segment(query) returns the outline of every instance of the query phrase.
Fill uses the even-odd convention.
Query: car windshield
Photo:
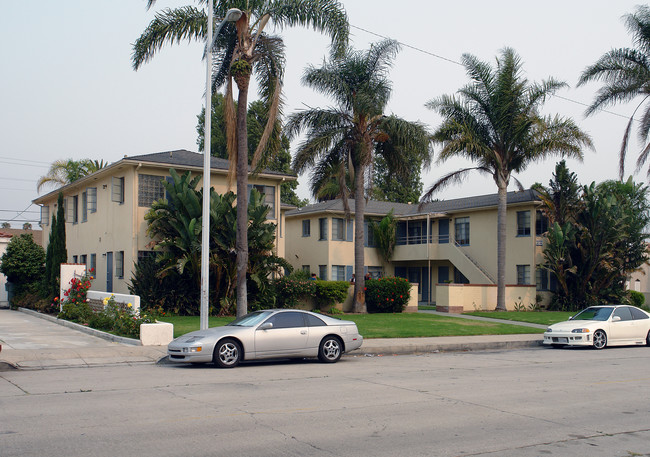
[[[232,326],[253,327],[268,317],[273,312],[269,311],[257,311],[236,319],[227,325]]]
[[[614,308],[612,307],[591,307],[582,311],[573,317],[572,320],[587,320],[606,321],[610,316]]]

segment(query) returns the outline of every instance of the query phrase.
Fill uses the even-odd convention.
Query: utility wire
[[[403,47],[409,48],[427,55],[461,66],[463,66],[462,63],[457,61],[411,45],[397,40],[394,40]],[[375,36],[385,39],[393,39],[391,38],[351,24],[350,27],[354,28]],[[576,104],[587,107],[591,105],[558,95],[551,95],[557,98]],[[602,112],[623,118],[628,119],[630,117],[601,108],[598,108],[598,111]],[[636,119],[633,120],[636,122],[641,122]]]

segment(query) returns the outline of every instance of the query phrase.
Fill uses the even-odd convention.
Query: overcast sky
[[[36,183],[54,159],[88,158],[114,162],[122,157],[178,149],[197,151],[196,117],[204,103],[205,75],[201,43],[168,46],[135,73],[130,62],[132,44],[153,18],[156,11],[195,3],[191,1],[159,0],[151,11],[146,10],[146,0],[5,1],[0,19],[0,182],[0,221],[12,220],[13,227],[20,227],[25,220],[37,222],[39,210],[31,201],[37,197]],[[404,43],[391,72],[394,93],[387,111],[409,120],[420,120],[435,129],[441,119],[423,106],[429,100],[444,94],[452,94],[468,82],[464,68],[457,63],[465,52],[491,63],[505,45],[514,48],[522,58],[524,71],[531,82],[553,77],[570,84],[545,104],[544,113],[572,117],[593,139],[596,151],[585,151],[585,162],[568,161],[582,184],[618,178],[618,150],[626,123],[636,104],[611,107],[613,114],[601,112],[585,120],[583,104],[590,104],[599,85],[574,88],[582,70],[609,49],[633,45],[620,17],[633,11],[638,2],[623,0],[548,0],[542,3],[510,0],[437,2],[432,1],[342,0],[350,18],[352,46],[362,49],[386,36]],[[329,106],[327,101],[299,84],[305,65],[319,65],[327,53],[328,39],[309,29],[286,29],[281,32],[288,50],[284,95],[286,101],[285,114],[306,106]],[[451,187],[438,196],[442,199],[496,193],[494,182],[475,174],[463,184]],[[557,158],[534,164],[517,176],[526,188],[536,182],[549,183]],[[423,175],[425,189],[441,175],[472,164],[459,159],[435,165]],[[635,135],[626,165],[626,173],[631,175],[640,146]],[[300,176],[299,196],[308,198],[307,176]],[[644,171],[634,177],[639,181],[647,179]]]

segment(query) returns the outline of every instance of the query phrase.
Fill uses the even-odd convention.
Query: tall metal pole
[[[209,293],[209,241],[210,219],[209,215],[210,207],[210,182],[211,132],[211,94],[212,72],[212,53],[211,47],[213,39],[213,0],[208,0],[208,21],[206,45],[206,79],[204,127],[204,153],[203,176],[202,228],[201,261],[201,292],[200,315],[200,330],[208,329]]]
[[[202,228],[201,257],[201,292],[200,315],[200,330],[208,329],[209,301],[209,263],[210,197],[211,168],[210,164],[211,150],[211,102],[212,70],[212,49],[215,40],[224,24],[230,21],[237,21],[243,13],[235,8],[228,10],[225,17],[219,24],[213,38],[213,0],[208,0],[208,25],[206,45],[206,95],[204,127],[204,152],[203,175]]]

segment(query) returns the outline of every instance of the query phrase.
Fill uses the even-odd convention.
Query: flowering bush
[[[87,302],[69,302],[63,305],[63,310],[57,317],[79,323],[100,330],[127,337],[135,338],[139,338],[140,326],[142,324],[155,322],[160,312],[153,310],[149,310],[141,314],[138,310],[134,310],[132,303],[125,304],[115,302],[113,294],[103,300],[104,308],[101,312],[93,312]]]
[[[375,280],[373,279],[366,280],[366,305],[369,313],[391,313],[402,312],[408,303],[410,294],[411,285],[406,279],[397,277],[388,277]]]
[[[80,278],[72,278],[70,282],[71,287],[64,292],[64,303],[71,303],[75,304],[87,302],[87,292],[91,286],[91,282],[94,278],[92,275],[95,269],[91,269]]]

